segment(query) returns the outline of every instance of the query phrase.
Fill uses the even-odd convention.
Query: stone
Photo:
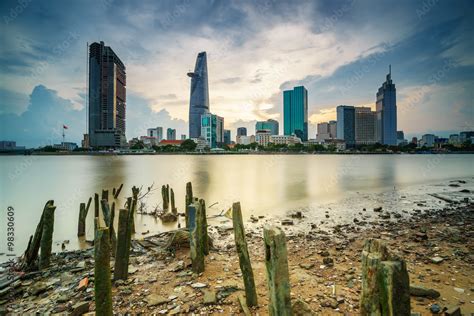
[[[83,290],[87,288],[88,286],[89,281],[88,277],[83,278],[81,281],[80,281],[78,286],[78,290]]]
[[[156,294],[151,294],[147,296],[145,300],[146,301],[148,306],[154,306],[161,305],[168,302],[169,301],[168,299]]]
[[[214,291],[208,290],[204,290],[203,293],[204,293],[203,298],[203,302],[205,305],[209,305],[214,304],[217,302],[216,292]]]
[[[381,212],[382,211],[382,207],[380,206],[381,207],[376,207],[372,210],[375,212]]]
[[[438,264],[442,262],[443,261],[445,260],[441,257],[437,256],[432,258],[431,259],[431,260],[433,263]]]
[[[338,305],[337,301],[336,300],[332,298],[327,298],[329,299],[325,299],[321,304],[321,307],[330,307],[334,309],[336,309]]]
[[[445,312],[445,316],[461,316],[461,310],[459,306],[450,306],[452,307],[448,307],[448,308]]]
[[[48,287],[47,283],[43,282],[37,282],[29,289],[29,293],[34,296],[36,296],[44,292],[48,289]]]
[[[329,257],[325,257],[324,259],[323,257],[323,264],[329,267],[332,267],[334,265],[334,261],[333,259]]]
[[[292,311],[294,316],[308,316],[315,315],[317,314],[313,311],[312,311],[310,307],[307,303],[300,299],[298,299],[293,303],[292,307]]]
[[[281,224],[285,226],[294,225],[294,224],[293,220],[287,219],[285,219],[281,221]]]
[[[315,265],[314,263],[300,263],[299,266],[304,269],[308,270],[312,269]]]
[[[84,314],[85,313],[89,312],[89,302],[78,302],[80,303],[76,303],[72,308],[71,316],[79,316]]]
[[[454,287],[454,291],[456,291],[458,293],[462,294],[466,291],[464,289],[460,288]]]
[[[433,289],[429,289],[421,286],[414,285],[410,285],[410,295],[412,296],[419,297],[423,297],[427,298],[434,299],[438,298],[440,295],[441,294],[437,291]]]
[[[200,283],[199,282],[191,284],[191,287],[194,288],[202,288],[207,287],[207,284],[203,283]]]
[[[430,311],[435,314],[438,314],[441,310],[440,306],[437,304],[432,304],[430,307]]]

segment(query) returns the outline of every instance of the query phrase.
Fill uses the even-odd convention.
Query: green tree
[[[197,145],[194,141],[190,139],[186,139],[182,144],[181,142],[180,148],[182,151],[189,152],[194,151],[196,149]]]

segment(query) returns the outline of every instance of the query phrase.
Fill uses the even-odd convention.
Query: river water
[[[414,199],[425,199],[426,192],[448,190],[443,185],[454,179],[464,179],[471,183],[474,178],[474,155],[160,155],[138,156],[85,156],[0,156],[0,186],[1,220],[0,253],[7,253],[6,245],[7,207],[13,207],[15,214],[14,222],[15,234],[14,252],[19,256],[27,246],[29,236],[33,234],[47,200],[54,199],[56,207],[54,233],[54,250],[59,250],[61,241],[68,240],[67,249],[76,249],[81,246],[76,236],[79,204],[103,189],[111,190],[123,183],[124,187],[117,202],[117,208],[123,207],[125,197],[131,196],[131,186],[156,187],[144,200],[144,206],[148,211],[161,206],[161,184],[168,184],[174,189],[178,211],[183,212],[186,182],[192,181],[195,196],[205,199],[208,206],[208,215],[216,215],[229,208],[234,201],[240,201],[244,217],[248,218],[251,214],[272,217],[284,216],[290,210],[302,210],[308,215],[320,220],[326,211],[331,211],[331,221],[350,219],[353,214],[362,208],[382,204],[390,208],[400,210],[411,207],[401,198],[414,193]],[[146,231],[153,233],[174,228],[176,224],[164,226],[155,217],[148,215],[136,215],[137,236]],[[86,223],[87,240],[93,239],[93,204]],[[2,254],[0,262],[6,258]]]

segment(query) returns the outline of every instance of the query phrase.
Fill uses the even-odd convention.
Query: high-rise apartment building
[[[283,96],[284,109],[283,113],[284,117],[284,135],[290,135],[294,134],[298,137],[303,141],[308,141],[308,94],[306,88],[303,86],[298,86],[291,90],[284,91]]]
[[[208,74],[207,67],[207,57],[206,52],[200,52],[197,57],[194,72],[190,72],[187,74],[191,79],[190,99],[189,116],[189,138],[197,138],[201,136],[201,116],[209,112],[210,105],[209,104]]]
[[[163,140],[163,128],[161,127],[157,127],[155,128],[151,128],[147,129],[147,135],[148,137],[152,137],[156,138],[156,141],[159,142],[162,140]]]
[[[355,141],[356,145],[368,145],[376,143],[376,127],[375,129],[376,121],[376,112],[372,111],[370,107],[355,107],[355,122],[354,126],[355,136]]]
[[[224,118],[210,113],[206,113],[201,116],[201,137],[205,139],[210,148],[214,148],[221,147],[224,142]]]
[[[88,123],[89,143],[90,147],[111,147],[116,148],[126,145],[126,139],[125,135],[126,127],[126,75],[125,66],[119,58],[110,47],[104,45],[104,42],[94,42],[89,47],[89,87]]]
[[[376,107],[377,117],[376,132],[377,142],[386,145],[397,145],[397,117],[396,94],[395,84],[393,84],[391,77],[391,66],[389,66],[389,73],[386,77],[386,80],[379,89],[376,95]]]
[[[271,119],[269,119],[265,121],[257,121],[255,129],[256,131],[259,130],[270,130],[271,135],[278,135],[279,133],[279,125],[278,121]]]
[[[176,129],[168,128],[167,131],[167,140],[176,140]]]
[[[355,107],[346,105],[341,105],[337,107],[337,139],[344,140],[347,146],[355,145]]]
[[[317,131],[316,140],[319,142],[330,139],[336,139],[337,132],[336,128],[337,126],[336,121],[329,121],[331,122],[326,122],[318,123],[317,126]]]
[[[224,131],[224,144],[226,145],[230,145],[231,143],[231,131],[226,129]]]
[[[238,128],[237,129],[237,137],[240,136],[247,136],[247,129],[244,127],[240,127]]]

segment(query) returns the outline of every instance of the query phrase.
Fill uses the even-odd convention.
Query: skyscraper
[[[278,135],[279,133],[279,125],[278,121],[271,119],[269,119],[265,121],[257,121],[255,129],[256,131],[259,130],[270,130],[271,135]]]
[[[201,137],[205,139],[210,148],[214,148],[222,146],[224,139],[224,118],[210,113],[206,113],[201,116]]]
[[[237,128],[237,136],[247,136],[247,129],[244,127],[241,127]]]
[[[297,86],[292,90],[288,90],[284,91],[283,95],[284,107],[284,135],[290,135],[294,134],[298,137],[303,141],[308,141],[308,95],[307,91],[304,86]]]
[[[155,128],[151,128],[147,129],[147,136],[150,137],[155,137],[158,143],[159,142],[163,139],[163,128],[161,127],[157,127]]]
[[[167,140],[176,140],[176,129],[168,128],[167,131]]]
[[[126,127],[126,77],[125,66],[111,48],[107,46],[101,41],[100,43],[94,42],[89,47],[89,107],[88,119],[89,145],[92,147],[123,147],[126,143],[126,139],[125,135]]]
[[[200,52],[197,57],[194,72],[190,72],[187,74],[191,79],[190,101],[189,114],[189,138],[197,138],[201,136],[201,116],[204,114],[209,113],[209,98],[208,83],[207,60],[206,52]]]
[[[336,121],[330,121],[329,123],[327,122],[322,122],[317,124],[317,131],[316,140],[319,142],[330,139],[336,139]]]
[[[396,94],[395,84],[392,83],[391,74],[391,66],[389,66],[389,72],[386,77],[386,80],[379,89],[376,95],[376,101],[377,123],[376,127],[377,135],[377,142],[386,145],[397,145],[397,117]]]
[[[337,107],[337,139],[344,140],[348,146],[355,145],[355,107],[346,105],[341,105]]]
[[[355,143],[358,145],[368,145],[376,143],[376,131],[375,127],[376,123],[376,112],[372,111],[370,107],[355,107]]]
[[[230,145],[231,143],[231,131],[226,129],[224,131],[224,144],[226,145]]]

